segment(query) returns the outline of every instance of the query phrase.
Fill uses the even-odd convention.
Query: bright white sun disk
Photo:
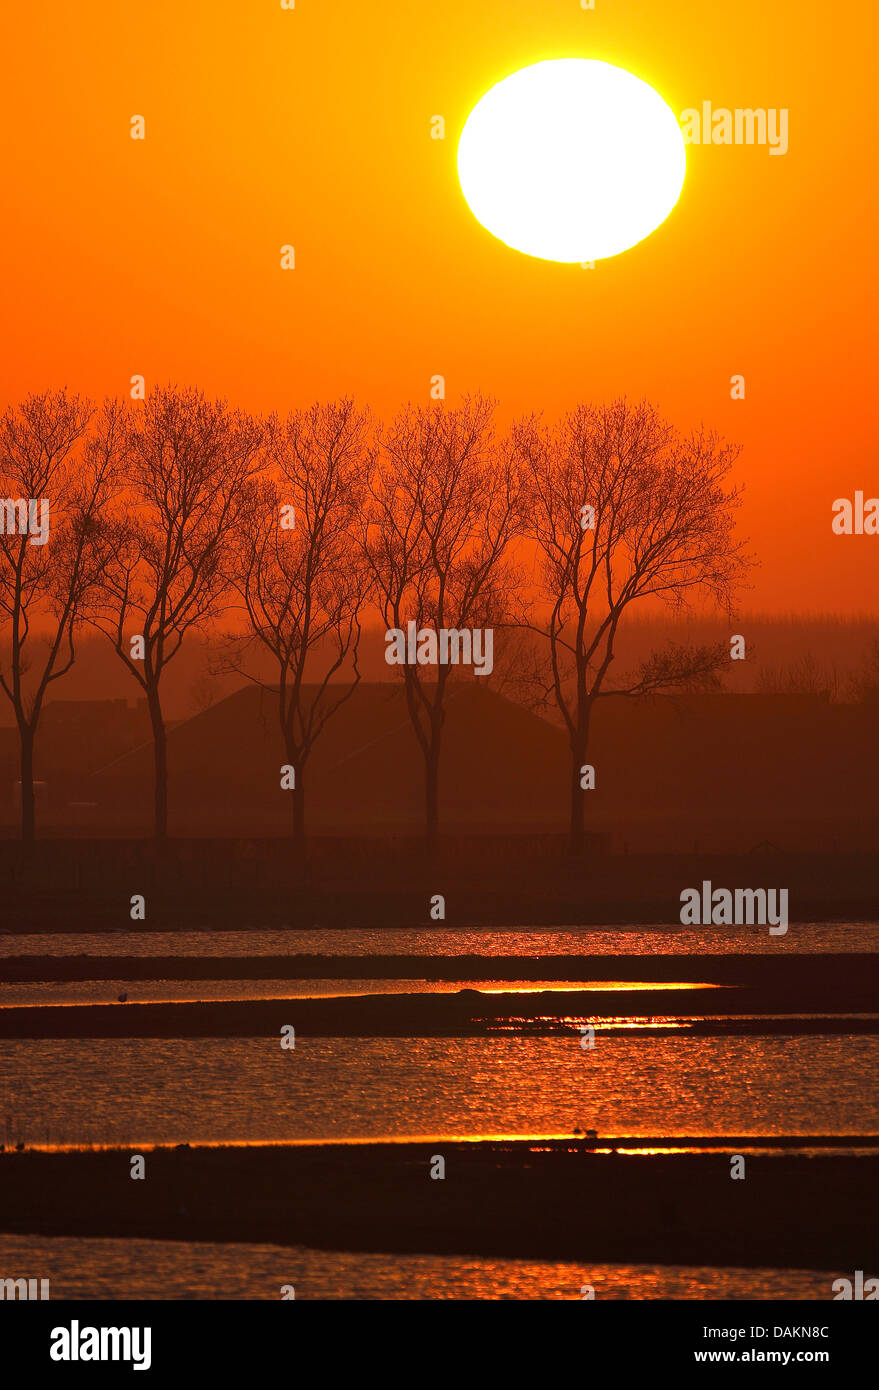
[[[675,113],[652,87],[623,69],[596,60],[566,59],[541,62],[516,72],[490,89],[470,112],[458,146],[458,172],[463,193],[478,222],[509,246],[533,256],[563,262],[591,261],[619,254],[643,239],[666,219],[679,198],[686,170],[685,144]]]

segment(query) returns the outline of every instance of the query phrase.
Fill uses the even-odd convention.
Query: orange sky
[[[748,488],[742,523],[763,563],[747,606],[875,611],[879,537],[833,537],[831,501],[858,488],[878,495],[869,359],[875,313],[875,23],[868,0],[839,5],[749,0],[727,6],[691,0],[597,0],[594,12],[571,0],[447,0],[437,5],[368,0],[298,0],[290,13],[276,0],[165,0],[132,4],[84,2],[75,6],[22,6],[2,19],[4,48],[2,222],[4,252],[2,404],[31,389],[64,384],[94,394],[126,391],[132,374],[193,383],[257,409],[281,408],[349,390],[385,413],[406,399],[427,401],[430,376],[444,374],[450,401],[469,388],[496,394],[506,415],[530,408],[555,413],[581,397],[648,394],[681,426],[707,421],[745,445],[738,475]],[[472,105],[494,82],[532,61],[574,55],[622,65],[654,85],[677,113],[690,106],[789,108],[790,148],[781,158],[760,147],[689,147],[685,192],[668,221],[641,245],[589,271],[524,257],[481,229],[462,199],[455,171],[456,138]],[[746,376],[746,401],[729,400],[731,374]],[[279,269],[281,244],[296,246],[296,270]],[[446,118],[446,141],[430,140],[430,117]],[[133,114],[146,117],[146,140],[129,139]]]

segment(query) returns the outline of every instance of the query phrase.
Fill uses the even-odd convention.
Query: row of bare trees
[[[581,768],[586,761],[594,701],[712,682],[728,654],[724,647],[673,647],[657,652],[635,672],[614,675],[615,641],[627,612],[649,600],[682,605],[698,592],[729,608],[750,564],[733,532],[739,492],[729,481],[737,450],[709,432],[680,435],[648,402],[579,406],[553,426],[531,416],[498,433],[492,402],[476,396],[457,406],[407,407],[387,426],[346,398],[263,420],[192,390],[166,387],[136,404],[108,401],[99,407],[63,391],[32,395],[0,418],[0,686],[11,704],[19,732],[23,839],[34,837],[33,747],[47,690],[70,669],[83,627],[102,631],[144,692],[152,724],[155,768],[155,835],[163,841],[168,829],[168,768],[162,678],[190,633],[227,627],[223,664],[272,690],[287,760],[295,770],[291,822],[297,856],[305,856],[305,774],[314,742],[359,682],[358,651],[364,614],[377,611],[386,628],[503,630],[510,655],[506,674],[535,704],[554,705],[568,733],[571,754],[570,847],[581,848],[585,829]],[[424,759],[426,839],[437,841],[442,738],[450,682],[462,673],[458,666],[402,664],[407,710]],[[48,500],[48,536],[36,535],[31,522],[42,499]]]

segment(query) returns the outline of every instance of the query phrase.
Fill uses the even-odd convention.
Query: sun
[[[460,137],[457,159],[462,192],[473,214],[484,227],[510,247],[535,257],[562,262],[584,262],[614,256],[640,242],[665,220],[679,199],[686,171],[685,143],[675,113],[652,87],[628,71],[595,59],[560,59],[540,62],[515,72],[491,88],[472,109]]]

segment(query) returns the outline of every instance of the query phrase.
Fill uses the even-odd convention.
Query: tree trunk
[[[569,844],[569,853],[573,855],[582,855],[586,844],[585,821],[585,798],[591,793],[581,786],[581,769],[586,763],[589,740],[589,720],[590,710],[570,740],[572,760],[571,765],[571,790]]]
[[[425,759],[425,844],[428,856],[431,857],[435,854],[438,842],[439,820],[438,796],[439,792],[439,740],[437,735]]]
[[[157,842],[162,843],[166,841],[168,828],[168,780],[167,757],[167,734],[162,714],[158,691],[153,689],[148,692],[148,703],[154,742],[154,835]]]
[[[34,778],[34,729],[23,726],[20,730],[20,775],[21,797],[21,838],[23,843],[32,844],[35,839],[35,801]]]
[[[294,785],[292,791],[292,838],[294,863],[299,869],[304,868],[307,860],[307,850],[305,808],[305,796],[304,779],[301,768],[296,768],[294,776]],[[293,758],[288,756],[288,760],[291,766],[295,766]]]
[[[569,842],[569,854],[578,855],[583,853],[585,846],[585,793],[580,784],[581,769],[586,750],[572,751],[571,788]]]

